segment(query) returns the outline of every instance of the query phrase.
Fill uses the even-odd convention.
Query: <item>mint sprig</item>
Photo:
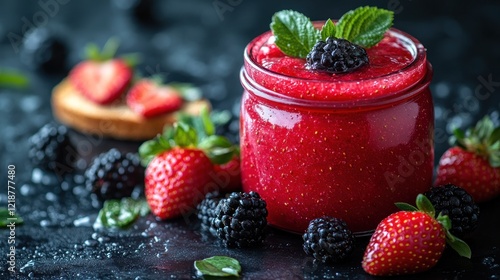
[[[282,52],[292,57],[305,58],[318,40],[324,40],[329,37],[341,38],[366,48],[376,45],[383,37],[386,31],[392,26],[393,20],[393,12],[388,10],[367,6],[355,9],[344,14],[336,24],[330,19],[327,20],[320,30],[316,29],[308,17],[298,12],[289,10],[285,10],[278,12],[273,15],[270,27],[275,37],[275,43]]]
[[[13,211],[6,209],[8,208],[0,208],[0,228],[5,228],[9,225],[10,225],[13,220],[17,226],[23,223],[24,222],[22,218],[19,216],[15,214],[16,215],[11,215],[11,212]]]

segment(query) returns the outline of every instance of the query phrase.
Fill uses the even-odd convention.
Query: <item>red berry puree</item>
[[[312,219],[326,215],[343,219],[354,232],[361,233],[373,230],[382,219],[396,211],[395,202],[413,203],[417,194],[424,192],[431,186],[433,170],[433,106],[429,87],[432,71],[423,46],[414,37],[392,28],[380,43],[367,50],[370,64],[349,73],[338,74],[309,70],[304,59],[289,57],[283,54],[274,44],[274,37],[268,32],[254,39],[245,50],[245,64],[241,73],[241,81],[244,88],[241,111],[241,150],[243,187],[245,191],[256,191],[266,200],[269,214],[268,221],[272,226],[297,233],[303,233]]]

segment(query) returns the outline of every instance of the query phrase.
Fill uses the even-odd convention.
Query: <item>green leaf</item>
[[[100,57],[103,61],[112,59],[115,55],[118,49],[119,45],[120,44],[118,39],[114,37],[112,37],[108,39],[108,40],[104,45],[100,54]]]
[[[140,216],[146,216],[149,212],[149,207],[146,200],[144,199],[135,200],[131,198],[127,197],[120,200],[108,200],[104,202],[103,207],[99,212],[98,216],[95,222],[93,227],[97,229],[98,228],[106,227],[111,228],[125,228],[129,226]]]
[[[169,142],[164,140],[161,136],[157,136],[156,138],[144,142],[140,145],[138,150],[139,156],[141,159],[141,163],[143,166],[147,166],[154,156],[155,156],[166,150],[170,149],[170,145]]]
[[[15,70],[0,69],[0,87],[7,87],[23,89],[28,87],[29,85],[29,81],[28,77],[24,74]]]
[[[204,139],[199,143],[198,148],[202,149],[212,162],[216,164],[221,164],[229,162],[235,154],[236,150],[235,146],[225,137],[217,135],[211,135]]]
[[[459,254],[460,256],[465,257],[470,259],[472,254],[471,250],[468,244],[466,243],[462,240],[452,235],[447,230],[447,244]]]
[[[85,58],[90,60],[99,61],[101,60],[100,50],[98,46],[94,43],[90,43],[86,45],[84,49],[85,53]]]
[[[484,141],[484,140],[488,139],[495,129],[494,125],[490,118],[486,115],[483,119],[478,122],[477,123],[472,134],[477,135],[477,138],[478,136],[480,142]]]
[[[392,26],[394,13],[391,11],[374,7],[369,7],[361,7],[346,13],[340,18],[337,24],[336,33],[336,38],[342,38],[366,48],[372,47],[382,40],[386,31]]]
[[[166,85],[170,86],[179,92],[182,98],[187,101],[195,101],[201,99],[202,95],[202,94],[201,90],[197,87],[191,84],[187,83],[169,83]]]
[[[451,219],[450,219],[448,215],[442,215],[442,213],[439,213],[437,218],[436,219],[447,231],[451,229],[452,225]]]
[[[418,209],[414,206],[407,203],[399,202],[395,203],[395,204],[400,210],[407,211],[418,211]]]
[[[141,54],[139,53],[127,53],[129,54],[124,54],[119,56],[119,58],[123,60],[127,66],[132,67],[130,68],[134,67],[139,64],[142,60],[143,59]]]
[[[198,274],[204,276],[210,276],[223,277],[234,276],[238,277],[241,271],[241,267],[237,259],[225,256],[215,256],[201,260],[194,261],[194,266]]]
[[[293,57],[306,58],[307,54],[310,52],[317,40],[321,38],[320,32],[314,26],[310,20],[304,15],[298,12],[289,10],[284,10],[273,14],[272,21],[270,27],[275,37],[275,43],[280,49],[285,54]]]
[[[418,209],[424,212],[429,214],[430,216],[434,218],[436,214],[435,212],[435,208],[434,207],[430,201],[426,196],[422,194],[418,194],[416,200],[416,205]]]
[[[174,124],[174,131],[173,140],[177,146],[181,147],[185,147],[196,146],[196,145],[198,141],[198,137],[196,129],[188,124],[182,122],[178,122]]]
[[[330,19],[328,19],[322,27],[320,33],[321,31],[321,38],[324,42],[328,37],[335,37],[336,33],[336,27],[332,20]]]
[[[6,208],[0,208],[0,228],[7,228],[8,225],[12,223],[10,222],[14,222],[16,226],[22,224],[24,221],[21,217],[15,214],[14,215],[10,215],[14,213],[12,212]]]

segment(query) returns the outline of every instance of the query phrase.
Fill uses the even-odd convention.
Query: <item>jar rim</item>
[[[257,62],[252,56],[252,52],[255,47],[260,47],[259,43],[273,35],[270,30],[256,37],[245,47],[244,56],[244,65],[241,70],[240,77],[241,82],[244,87],[259,92],[261,97],[267,97],[267,99],[299,105],[327,107],[337,106],[344,107],[351,107],[357,105],[370,105],[387,103],[406,98],[423,87],[428,85],[432,78],[432,67],[426,58],[426,51],[423,45],[414,37],[400,30],[391,27],[387,32],[392,36],[397,37],[405,46],[414,58],[409,64],[392,72],[375,77],[347,80],[329,81],[291,76],[284,74],[275,72],[264,67]],[[357,89],[360,83],[367,83],[378,84],[391,81],[395,79],[401,79],[402,73],[409,73],[414,80],[384,94],[354,98],[340,99],[333,98],[329,99],[322,99],[302,98],[285,94],[269,88],[257,82],[255,77],[266,77],[266,79],[273,79],[280,82],[287,81],[291,81],[290,84],[304,83],[313,88],[326,85],[331,88],[335,88],[345,90],[346,92],[350,89]]]

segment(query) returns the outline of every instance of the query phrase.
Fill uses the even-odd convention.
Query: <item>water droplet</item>
[[[45,196],[45,198],[49,201],[53,202],[57,201],[57,197],[54,193],[50,192],[47,192]]]
[[[20,191],[21,195],[25,196],[32,195],[36,193],[36,189],[32,186],[28,184],[24,184],[20,187]]]
[[[85,241],[84,242],[84,246],[89,247],[96,247],[98,245],[98,241],[90,239]]]
[[[97,239],[99,243],[105,243],[109,241],[110,239],[111,238],[104,236],[102,236]]]
[[[40,108],[41,102],[40,98],[37,96],[27,96],[23,98],[22,98],[19,105],[21,110],[27,113],[31,113],[35,111]]]
[[[436,84],[435,87],[434,91],[433,91],[436,96],[437,97],[441,98],[445,98],[449,96],[450,92],[450,87],[447,83],[443,82],[440,82]]]
[[[45,219],[40,221],[40,226],[43,227],[48,227],[52,226],[52,223],[48,220]]]

